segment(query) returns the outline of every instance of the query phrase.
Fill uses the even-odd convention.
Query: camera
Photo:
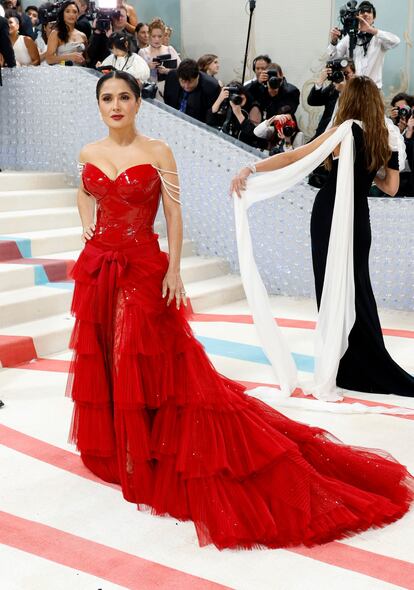
[[[342,32],[341,30],[342,35],[356,35],[358,31],[359,25],[357,3],[355,0],[351,0],[344,5],[340,10],[339,17],[341,23],[343,27]]]
[[[339,83],[343,82],[345,78],[344,74],[342,70],[348,65],[348,60],[344,59],[333,59],[326,62],[326,68],[330,68],[332,72],[328,75],[327,79],[332,82]]]
[[[266,72],[268,76],[268,80],[267,83],[268,87],[269,87],[275,90],[280,88],[281,84],[282,84],[283,78],[279,76],[279,74],[278,70],[272,69],[268,69]]]
[[[395,120],[397,124],[401,119],[408,120],[412,115],[413,117],[413,109],[412,109],[407,105],[405,105],[401,107],[398,107],[398,114],[396,119]]]
[[[294,120],[290,119],[282,123],[278,120],[276,119],[274,122],[274,126],[276,130],[277,131],[283,133],[284,136],[289,138],[293,136],[296,130],[296,124]]]
[[[57,19],[57,15],[64,1],[64,0],[59,1],[61,2],[51,3],[46,3],[39,6],[38,12],[38,16],[39,24],[43,25],[51,22],[55,22]]]
[[[239,93],[241,92],[237,86],[228,86],[227,89],[229,92],[229,101],[233,103],[235,105],[241,105],[243,101],[243,95]]]
[[[156,98],[157,90],[158,89],[157,85],[158,84],[145,82],[142,87],[141,91],[141,95],[143,99],[154,99]]]

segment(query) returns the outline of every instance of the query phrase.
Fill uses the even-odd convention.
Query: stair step
[[[49,208],[40,209],[0,212],[0,235],[6,233],[19,233],[27,231],[34,231],[79,226],[79,216],[77,207],[73,206],[71,207]]]
[[[11,234],[3,234],[2,239],[16,240],[31,247],[31,256],[42,256],[47,257],[48,253],[55,253],[79,249],[82,247],[81,236],[81,227],[70,227],[65,228],[36,231],[18,232]]]
[[[35,278],[35,274],[34,267],[30,265],[12,264],[4,263],[0,265],[0,292],[14,290],[34,286]]]
[[[59,189],[9,190],[11,191],[0,190],[0,211],[10,211],[40,209],[54,207],[67,207],[76,205],[76,196],[77,190],[73,188],[61,188]],[[1,181],[2,175],[0,172],[0,187],[3,186]]]
[[[204,280],[226,274],[229,272],[229,265],[224,259],[214,258],[204,258],[196,256],[190,256],[186,257],[183,257],[181,263],[181,276],[184,284],[197,281]]]
[[[14,191],[38,189],[51,189],[68,188],[66,175],[64,173],[56,172],[43,172],[24,171],[20,172],[0,172],[0,191]]]
[[[238,275],[226,275],[186,284],[186,289],[187,293],[190,298],[193,311],[199,312],[210,307],[222,305],[234,301],[240,300],[246,298],[241,280]]]
[[[22,289],[0,292],[0,326],[1,334],[5,334],[3,328],[10,325],[27,322],[65,312],[70,309],[72,294],[72,290],[61,289],[54,287],[36,286]],[[26,334],[27,337],[32,334]]]
[[[40,357],[48,355],[68,349],[70,336],[74,323],[74,318],[67,312],[62,314],[54,315],[29,322],[22,323],[9,326],[1,330],[2,335],[8,336],[25,337],[29,336],[33,339],[34,345],[38,357]],[[27,358],[20,359],[20,362],[27,362],[32,360],[33,356],[28,349]]]

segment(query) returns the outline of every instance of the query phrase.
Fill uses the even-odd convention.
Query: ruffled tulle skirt
[[[153,242],[142,246],[114,251],[87,244],[74,269],[75,287],[72,310],[77,318],[71,341],[74,351],[67,391],[75,401],[70,439],[76,444],[87,467],[104,481],[120,483],[125,499],[156,514],[194,521],[200,545],[213,543],[219,548],[285,547],[303,544],[309,546],[337,539],[371,527],[380,527],[403,516],[413,498],[413,480],[405,468],[384,452],[346,446],[321,429],[296,422],[257,400],[245,395],[243,387],[216,372],[201,346],[194,337],[182,311],[162,299],[161,286],[168,264],[166,255]]]

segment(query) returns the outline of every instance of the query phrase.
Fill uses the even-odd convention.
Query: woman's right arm
[[[336,131],[337,127],[332,127],[319,136],[311,142],[303,146],[296,149],[275,155],[260,161],[255,164],[255,168],[256,172],[267,172],[283,168],[301,159],[315,151],[320,145]],[[241,169],[237,175],[232,179],[230,190],[231,195],[234,191],[241,198],[241,191],[245,190],[246,185],[246,181],[249,175],[254,171],[248,166]]]
[[[52,31],[50,34],[47,45],[46,56],[46,60],[49,65],[53,65],[58,63],[62,60],[62,56],[57,56],[56,53],[58,48],[59,40],[57,35],[57,31]]]
[[[77,204],[82,226],[82,241],[86,242],[93,237],[95,228],[95,200],[84,188],[81,175],[80,184],[77,195]],[[88,161],[87,149],[83,148],[80,153],[79,158],[80,165]]]

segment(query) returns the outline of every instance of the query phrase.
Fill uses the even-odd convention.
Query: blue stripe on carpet
[[[260,347],[247,344],[201,336],[196,337],[206,349],[207,353],[221,356],[262,364],[270,365],[270,363]],[[307,355],[294,353],[292,354],[298,370],[312,373],[314,370],[314,357]]]

